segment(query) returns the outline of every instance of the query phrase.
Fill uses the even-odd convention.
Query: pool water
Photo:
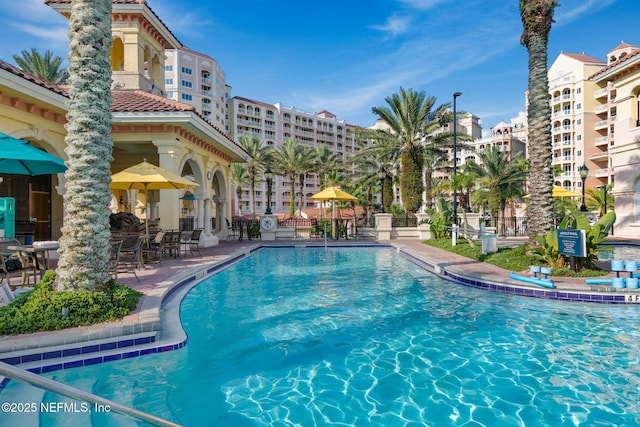
[[[608,246],[604,245],[606,247],[611,248],[611,250],[602,250],[598,252],[598,258],[601,260],[609,260],[613,259],[620,260],[635,260],[640,262],[640,245],[612,245]]]
[[[505,295],[461,286],[442,280],[407,261],[388,248],[287,248],[262,250],[199,284],[184,298],[180,313],[190,343],[182,350],[50,373],[49,377],[188,426],[532,426],[640,425],[640,307],[571,303]],[[74,425],[69,414],[48,414],[40,419],[43,426]],[[95,426],[118,425],[111,416],[91,414]],[[0,396],[5,400],[21,386],[12,381]],[[61,400],[45,392],[44,400]]]

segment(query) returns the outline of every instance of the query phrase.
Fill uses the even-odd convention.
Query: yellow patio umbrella
[[[331,186],[326,188],[318,193],[311,196],[310,195],[310,199],[322,201],[322,200],[337,201],[356,201],[357,198],[346,192],[337,187]]]
[[[358,199],[356,197],[344,191],[339,188],[334,186],[330,186],[319,192],[309,197],[313,200],[324,201],[355,201]],[[331,214],[331,222],[333,225],[333,208]]]
[[[141,163],[137,164],[112,175],[110,189],[123,190],[136,189],[144,191],[147,216],[145,223],[146,232],[148,235],[149,206],[148,205],[148,190],[175,189],[181,189],[195,187],[199,184],[186,179],[163,168],[149,163],[145,160]]]
[[[555,198],[563,198],[580,197],[580,194],[577,193],[566,189],[560,186],[554,185],[553,186],[552,193],[552,197]],[[525,194],[524,198],[527,199],[531,196]]]

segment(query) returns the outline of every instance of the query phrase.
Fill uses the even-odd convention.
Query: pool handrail
[[[111,411],[152,425],[164,427],[182,427],[181,425],[141,411],[93,394],[67,385],[0,361],[0,375],[27,384],[77,400],[106,407]]]

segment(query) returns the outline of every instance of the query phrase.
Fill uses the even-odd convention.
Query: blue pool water
[[[433,276],[386,248],[342,249],[264,249],[206,280],[190,291],[181,304],[181,317],[190,342],[182,350],[50,373],[55,379],[188,426],[537,426],[640,425],[640,307],[569,303],[493,293],[453,284]],[[42,417],[42,426],[81,425],[67,414],[50,414]],[[93,414],[93,426],[121,425],[120,420]],[[19,386],[11,381],[0,397],[19,395]],[[55,401],[61,398],[45,393],[43,401]]]
[[[609,260],[613,259],[622,260],[633,260],[640,261],[640,245],[615,245],[607,246],[605,243],[605,247],[612,249],[608,250],[603,250],[598,252],[598,258],[601,260]]]

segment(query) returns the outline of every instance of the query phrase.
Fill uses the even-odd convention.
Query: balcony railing
[[[596,91],[595,91],[594,95],[596,99],[600,98],[607,95],[607,90],[608,89],[604,88]]]

